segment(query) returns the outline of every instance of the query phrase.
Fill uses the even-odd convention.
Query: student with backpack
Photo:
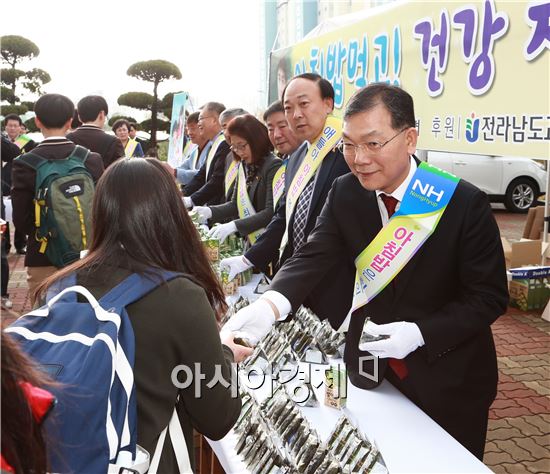
[[[241,405],[231,372],[231,363],[250,354],[251,349],[235,345],[231,336],[220,342],[217,319],[227,308],[221,286],[211,268],[196,231],[184,207],[181,194],[172,176],[157,159],[120,159],[109,167],[98,184],[94,198],[92,240],[88,255],[51,277],[38,288],[37,297],[49,300],[48,305],[18,320],[8,331],[22,341],[23,347],[41,363],[60,375],[55,380],[77,391],[73,399],[66,398],[71,389],[60,394],[57,410],[62,433],[76,433],[67,440],[63,435],[57,446],[74,472],[105,472],[108,449],[100,450],[101,442],[106,446],[105,429],[106,398],[87,395],[87,390],[108,394],[113,423],[115,455],[123,448],[133,451],[136,445],[125,448],[124,434],[120,434],[117,420],[125,420],[126,400],[137,400],[137,424],[132,422],[131,402],[129,406],[129,434],[137,428],[137,443],[152,455],[150,473],[192,472],[194,462],[193,429],[212,439],[220,439],[229,431],[239,416]],[[131,380],[131,371],[114,368],[114,382],[110,388],[111,368],[107,344],[126,355],[135,381],[135,398],[130,383],[122,383],[126,391],[122,390],[118,380]],[[74,309],[76,301],[74,290],[59,291],[76,283],[81,286],[79,300],[84,302]],[[113,343],[105,344],[95,340],[114,335]],[[75,360],[83,360],[72,367],[75,378],[65,378]],[[54,472],[64,471],[54,458],[52,466]],[[80,400],[77,411],[71,401]],[[63,357],[63,347],[60,341],[68,345]],[[86,435],[89,426],[98,427]],[[115,392],[122,393],[120,404]],[[99,381],[101,372],[107,377]],[[89,348],[84,344],[95,341]]]
[[[101,156],[75,144],[64,137],[71,125],[74,109],[74,105],[70,99],[60,94],[46,94],[39,98],[34,107],[36,125],[44,136],[44,140],[29,153],[22,155],[13,161],[12,178],[12,191],[13,221],[16,227],[29,236],[25,260],[29,290],[31,294],[41,282],[60,268],[78,259],[80,250],[87,247],[89,237],[90,217],[90,210],[94,184],[104,171]]]

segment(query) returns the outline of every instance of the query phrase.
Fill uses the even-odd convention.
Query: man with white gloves
[[[256,343],[268,332],[272,323],[298,307],[335,261],[348,260],[356,266],[356,283],[347,289],[353,297],[344,357],[351,383],[362,388],[372,388],[374,362],[378,364],[378,376],[386,378],[476,456],[483,459],[489,408],[496,396],[497,376],[496,354],[490,326],[507,308],[508,298],[505,264],[499,232],[486,195],[474,186],[414,158],[417,134],[412,96],[398,87],[377,83],[358,90],[347,104],[343,120],[342,152],[352,172],[335,181],[314,230],[299,251],[285,263],[273,280],[269,290],[258,300],[233,316],[224,327]]]
[[[270,263],[275,262],[275,270],[281,267],[286,260],[298,252],[307,240],[322,209],[334,180],[350,171],[337,145],[341,137],[341,120],[332,116],[334,101],[334,90],[330,82],[316,74],[304,73],[291,79],[283,92],[282,105],[274,106],[273,113],[268,109],[264,118],[271,133],[270,139],[281,152],[291,153],[284,174],[284,194],[280,198],[273,217],[261,236],[245,255],[222,260],[221,265],[229,267],[231,276],[248,268],[252,264],[266,274]],[[327,274],[312,289],[304,303],[322,319],[328,319],[333,327],[338,327],[342,322],[351,303],[351,295],[347,289],[353,284],[353,265],[343,260],[332,264]],[[298,141],[302,143],[295,151],[291,152]],[[289,127],[284,125],[282,109]],[[274,189],[274,201],[277,194]]]

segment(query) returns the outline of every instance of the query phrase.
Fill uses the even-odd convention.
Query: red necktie
[[[396,374],[400,379],[404,379],[408,374],[408,370],[404,360],[400,359],[389,358],[388,363],[390,367]],[[398,201],[395,197],[383,193],[379,195],[385,206],[388,213],[388,218],[391,218],[395,211]],[[392,285],[395,290],[395,277],[392,281]]]

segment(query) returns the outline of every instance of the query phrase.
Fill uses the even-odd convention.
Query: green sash
[[[208,153],[206,161],[206,172],[205,179],[208,179],[208,173],[214,157],[220,144],[226,139],[221,131],[214,140],[214,141]]]
[[[138,144],[139,143],[135,140],[130,138],[129,139],[125,147],[125,155],[128,159],[129,158],[133,157],[133,155]]]
[[[280,254],[281,256],[288,241],[289,222],[300,195],[310,180],[314,175],[326,156],[336,145],[340,141],[342,132],[342,124],[341,119],[328,115],[323,130],[319,137],[311,144],[307,153],[291,183],[286,195],[286,227],[285,232],[281,241]]]
[[[278,202],[284,193],[285,187],[285,174],[287,163],[286,159],[276,172],[274,176],[272,184],[273,200],[273,207],[275,211]]]
[[[233,159],[230,164],[226,172],[224,182],[224,188],[226,197],[231,187],[235,181],[239,172],[239,161]]]
[[[253,215],[256,213],[249,196],[246,187],[246,180],[243,162],[238,167],[238,180],[237,185],[238,189],[237,198],[237,206],[240,220]],[[259,229],[247,235],[251,245],[253,245],[260,236],[264,229]]]
[[[412,178],[399,209],[355,260],[356,271],[352,308],[352,312],[365,305],[387,286],[416,253],[435,230],[460,180],[455,176],[426,163],[421,163]]]
[[[31,140],[31,138],[26,135],[21,135],[13,142],[20,148],[18,149],[23,149],[25,145],[27,145]]]

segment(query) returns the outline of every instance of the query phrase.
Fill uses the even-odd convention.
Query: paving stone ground
[[[550,473],[550,324],[540,318],[540,311],[524,312],[510,307],[506,314],[499,318],[492,326],[498,356],[499,374],[498,396],[491,408],[484,462],[496,473]],[[13,312],[2,311],[3,325],[12,320],[16,315],[31,309],[23,265],[24,257],[12,253],[9,257],[11,272],[9,287],[10,296],[13,302]],[[520,239],[526,215],[509,214],[500,209],[495,209],[495,215],[502,235],[512,241]]]

